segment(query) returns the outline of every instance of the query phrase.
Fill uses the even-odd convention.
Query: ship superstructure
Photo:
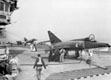
[[[4,40],[5,43],[6,39],[6,30],[5,29],[7,25],[11,24],[11,15],[17,8],[18,10],[17,3],[19,1],[15,0],[0,0],[0,42],[1,44]]]

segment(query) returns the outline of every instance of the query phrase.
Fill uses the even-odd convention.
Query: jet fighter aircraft
[[[36,39],[35,38],[28,40],[28,39],[24,37],[24,45],[27,45],[27,43],[34,44],[32,43],[38,39]]]
[[[76,39],[64,42],[61,40],[55,35],[50,31],[48,31],[49,38],[51,43],[51,49],[57,50],[61,51],[59,50],[63,49],[67,52],[71,50],[75,50],[75,58],[78,58],[79,56],[79,51],[86,49],[92,49],[106,47],[111,47],[108,43],[102,43],[95,40],[95,36],[93,34],[89,35],[90,36],[82,39]]]

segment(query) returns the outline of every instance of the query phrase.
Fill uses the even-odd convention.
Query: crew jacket
[[[36,66],[37,68],[39,64],[37,64],[39,61],[39,57],[37,57],[34,65],[34,69]],[[42,67],[43,65],[46,70],[46,66],[44,61],[43,58],[41,58],[42,65]]]

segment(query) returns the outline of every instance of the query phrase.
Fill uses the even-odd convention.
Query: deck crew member
[[[37,51],[37,41],[36,39],[33,43],[34,50]]]
[[[60,62],[63,62],[64,60],[64,56],[66,52],[64,49],[61,49],[60,52]]]
[[[35,69],[36,67],[36,74],[37,80],[41,80],[41,76],[42,66],[46,69],[46,66],[44,61],[40,54],[38,54],[34,65],[33,68]]]
[[[8,59],[9,53],[9,49],[7,45],[5,49],[6,58]]]
[[[92,59],[93,53],[93,51],[91,50],[86,50],[89,56],[89,57],[86,62],[88,64],[91,66]]]

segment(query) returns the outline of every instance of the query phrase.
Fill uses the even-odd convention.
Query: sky
[[[6,29],[8,37],[12,40],[23,40],[24,36],[25,37],[29,38],[27,39],[36,38],[40,41],[49,40],[47,32],[49,30],[51,31],[58,36],[61,40],[66,41],[64,40],[69,40],[73,39],[82,38],[89,36],[89,34],[94,34],[96,38],[96,40],[102,42],[106,42],[111,43],[111,36],[110,38],[111,33],[110,28],[111,30],[111,0],[18,0],[18,5],[19,9],[14,12],[11,17],[12,24],[6,26]]]

